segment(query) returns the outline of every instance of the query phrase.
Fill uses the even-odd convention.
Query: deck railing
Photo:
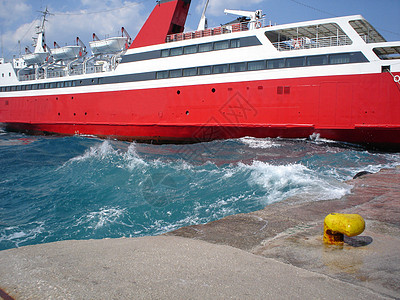
[[[26,81],[38,79],[51,78],[58,78],[62,77],[80,75],[85,74],[96,73],[100,73],[104,71],[102,66],[93,66],[86,68],[86,72],[84,72],[83,64],[79,64],[81,65],[76,66],[68,72],[66,69],[62,69],[48,70],[47,69],[46,76],[45,76],[43,71],[38,74],[39,75],[31,74],[20,74],[19,76],[19,80],[22,81]]]
[[[273,43],[274,46],[280,51],[285,51],[305,49],[318,48],[326,47],[341,46],[353,44],[351,40],[347,35],[338,35],[340,36],[335,36],[316,38],[301,37],[284,41]]]
[[[225,25],[219,27],[197,31],[180,33],[169,35],[166,38],[166,42],[172,42],[186,40],[203,37],[219,35],[234,32],[238,32],[261,28],[270,26],[270,23],[268,26],[266,20],[267,19],[263,18],[256,21],[250,21],[237,23],[233,24]]]

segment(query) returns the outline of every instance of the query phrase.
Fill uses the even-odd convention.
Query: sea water
[[[130,237],[161,234],[185,226],[209,222],[232,214],[245,213],[261,209],[270,204],[300,193],[307,194],[306,201],[312,201],[338,198],[350,192],[351,186],[346,181],[360,171],[376,172],[385,167],[394,167],[400,164],[400,154],[372,153],[360,148],[329,141],[243,138],[186,145],[163,145],[141,144],[79,136],[67,137],[30,136],[0,131],[0,250],[27,245],[73,239],[92,239]]]

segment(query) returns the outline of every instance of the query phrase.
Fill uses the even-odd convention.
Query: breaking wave
[[[0,154],[0,166],[4,174],[0,182],[0,250],[25,245],[69,239],[85,239],[113,237],[127,237],[159,234],[185,226],[213,221],[232,214],[245,213],[261,209],[267,205],[300,194],[306,194],[307,201],[325,200],[341,197],[350,191],[351,186],[343,182],[363,170],[375,172],[384,167],[393,167],[400,164],[400,154],[371,153],[361,150],[324,145],[310,141],[293,141],[289,140],[245,138],[188,145],[151,145],[83,137],[79,136],[58,138],[50,137],[35,137],[34,142],[26,143],[13,142],[27,137],[14,133],[7,133],[0,136],[3,145]]]

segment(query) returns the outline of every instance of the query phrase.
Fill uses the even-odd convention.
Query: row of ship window
[[[350,53],[343,53],[285,58],[244,62],[187,68],[161,71],[142,74],[134,74],[135,78],[131,77],[129,81],[136,81],[158,79],[174,78],[201,75],[218,74],[225,73],[250,71],[299,67],[312,66],[332,65],[339,64],[369,62],[361,52],[352,52]],[[32,90],[59,88],[102,84],[124,82],[122,78],[132,75],[121,75],[119,76],[113,76],[114,81],[104,82],[103,78],[97,78],[78,80],[34,84],[13,86],[0,87],[0,92]]]
[[[191,45],[187,46],[161,50],[161,57],[176,56],[180,55],[189,54],[199,53],[217,50],[222,50],[232,48],[240,48],[240,39],[233,39],[231,40],[225,40],[214,42],[199,44]]]
[[[216,74],[249,71],[263,70],[270,69],[289,68],[311,66],[333,65],[338,64],[355,63],[366,62],[368,61],[361,52],[356,52],[352,53],[343,53],[323,55],[307,56],[288,58],[265,60],[227,64],[179,69],[162,71],[156,72],[156,78],[159,79],[174,78],[190,76]]]
[[[174,57],[184,55],[199,53],[203,53],[213,51],[229,49],[252,46],[262,45],[256,36],[249,36],[235,39],[218,41],[199,44],[190,45],[171,48],[151,51],[141,53],[129,54],[123,56],[121,63],[127,63],[146,60],[159,58]]]
[[[0,92],[17,91],[31,90],[46,89],[59,88],[70,87],[79,86],[83,85],[83,81],[81,80],[75,80],[73,81],[63,81],[46,83],[34,84],[26,85],[12,86],[0,87]],[[89,80],[93,84],[100,84],[101,82],[101,78],[95,78]]]

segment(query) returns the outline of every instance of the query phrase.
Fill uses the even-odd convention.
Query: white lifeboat
[[[37,52],[33,53],[28,53],[24,55],[23,56],[24,61],[25,61],[27,66],[38,64],[42,64],[45,62],[49,55],[47,52]]]
[[[89,42],[89,45],[92,51],[93,55],[105,54],[116,53],[126,49],[127,42],[127,38],[125,37],[112,37],[106,39],[100,40],[96,40]]]
[[[82,56],[81,46],[73,45],[69,46],[66,46],[58,48],[51,49],[51,54],[54,59],[54,60],[58,61],[59,60],[69,60],[77,58],[81,56]]]

